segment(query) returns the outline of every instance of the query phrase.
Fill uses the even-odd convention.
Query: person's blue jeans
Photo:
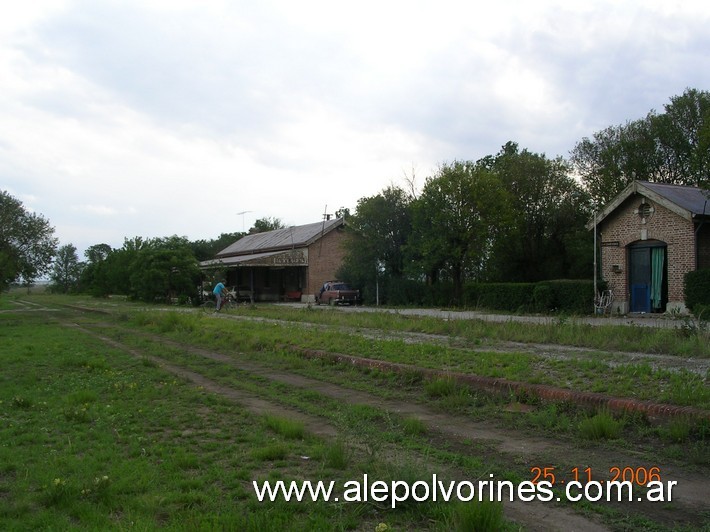
[[[219,294],[215,294],[216,298],[216,311],[219,311],[222,305],[222,302],[223,298],[220,292]]]

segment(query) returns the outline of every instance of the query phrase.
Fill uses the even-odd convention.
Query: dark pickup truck
[[[328,305],[345,304],[356,305],[361,303],[361,298],[359,290],[353,289],[346,283],[337,281],[331,281],[324,284],[321,290],[315,296],[316,304],[330,304]]]

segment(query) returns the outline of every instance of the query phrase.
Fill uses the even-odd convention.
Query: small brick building
[[[346,236],[344,232],[344,218],[334,218],[315,223],[248,235],[238,240],[217,254],[214,259],[202,262],[200,266],[205,271],[213,270],[226,279],[226,285],[232,290],[237,290],[240,298],[249,298],[255,301],[271,301],[288,300],[313,301],[315,294],[326,281],[335,279],[336,272],[341,266],[345,253],[343,242]]]
[[[694,187],[634,181],[596,216],[598,271],[614,293],[613,311],[622,313],[635,312],[641,313],[675,311],[685,312],[684,275],[693,270],[710,267],[710,204],[707,191]],[[595,224],[593,220],[588,227],[594,230]]]

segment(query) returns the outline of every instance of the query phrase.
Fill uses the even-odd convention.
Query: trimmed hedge
[[[462,303],[465,307],[482,308],[493,310],[502,310],[510,312],[527,312],[532,310],[533,295],[535,284],[531,283],[467,283],[464,288],[464,295]]]
[[[685,304],[696,316],[700,313],[707,310],[710,306],[710,269],[702,269],[689,272],[685,274],[684,279]]]
[[[466,285],[464,295],[464,305],[470,307],[500,310],[511,312],[538,312],[542,313],[561,312],[580,314],[593,312],[593,282],[585,280],[557,280],[534,283],[479,283]]]
[[[553,294],[552,303],[548,308],[539,310],[541,312],[556,310],[577,314],[591,313],[594,309],[594,285],[593,281],[581,280],[559,280],[555,281],[546,281],[538,284],[544,286],[549,285]]]
[[[560,312],[576,314],[588,314],[593,312],[593,282],[585,280],[554,280],[535,283],[466,283],[458,303],[460,307],[510,312],[528,312],[547,313]],[[380,285],[380,303],[397,306],[414,305],[428,307],[450,307],[456,305],[453,283],[447,282],[440,282],[430,285],[417,281],[402,279],[386,279]],[[374,290],[365,290],[364,293],[369,304],[374,303]]]

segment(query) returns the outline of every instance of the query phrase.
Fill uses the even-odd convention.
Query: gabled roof
[[[639,194],[661,205],[689,221],[701,216],[710,216],[710,191],[694,187],[661,183],[655,183],[643,181],[633,181],[597,215],[596,224],[600,223],[632,195]],[[588,230],[594,228],[594,220],[587,223]]]
[[[273,265],[269,262],[275,257],[288,255],[290,252],[289,250],[273,251],[269,252],[248,254],[218,258],[200,262],[200,266],[203,268],[221,267],[240,266],[259,265],[263,266],[265,260],[269,265]]]
[[[248,235],[238,240],[217,254],[216,258],[222,258],[236,256],[306,247],[319,239],[326,234],[344,224],[344,218],[336,218],[329,220],[300,226],[296,226],[267,232]]]

